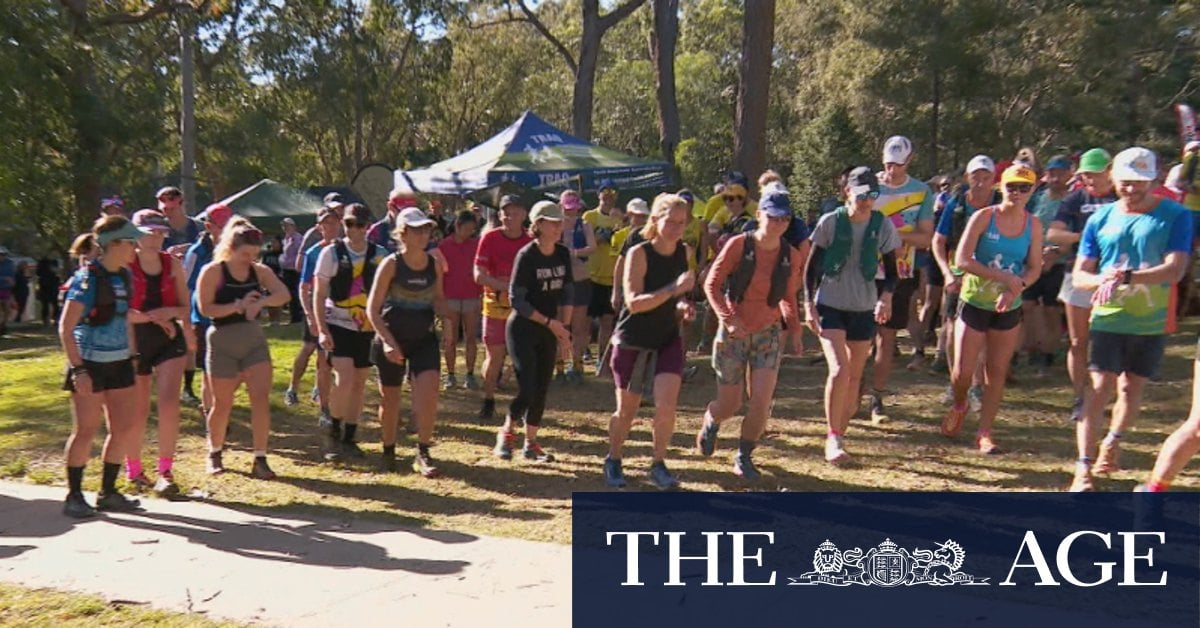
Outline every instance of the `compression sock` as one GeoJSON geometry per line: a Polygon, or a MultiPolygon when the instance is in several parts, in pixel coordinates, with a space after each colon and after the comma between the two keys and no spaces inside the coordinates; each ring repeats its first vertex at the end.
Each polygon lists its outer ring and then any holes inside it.
{"type": "Polygon", "coordinates": [[[133,480],[143,474],[144,470],[140,458],[136,458],[126,457],[126,472],[128,480],[133,480]]]}
{"type": "Polygon", "coordinates": [[[165,457],[159,457],[157,463],[157,471],[159,475],[167,474],[172,471],[173,457],[169,456],[165,457]]]}
{"type": "Polygon", "coordinates": [[[387,458],[394,458],[396,447],[394,443],[390,445],[383,445],[383,456],[387,458]]]}
{"type": "Polygon", "coordinates": [[[358,425],[355,423],[348,423],[344,425],[342,438],[343,442],[348,443],[354,442],[354,439],[358,425]]]}
{"type": "Polygon", "coordinates": [[[111,463],[105,462],[103,464],[101,493],[106,495],[116,493],[116,481],[121,467],[120,463],[111,463]]]}
{"type": "Polygon", "coordinates": [[[419,454],[424,455],[428,455],[431,444],[418,443],[418,450],[419,454]]]}
{"type": "Polygon", "coordinates": [[[329,434],[334,437],[338,439],[341,435],[342,431],[342,420],[335,418],[330,418],[329,434]]]}
{"type": "Polygon", "coordinates": [[[1145,485],[1146,492],[1167,492],[1170,483],[1159,480],[1152,480],[1145,485]]]}
{"type": "Polygon", "coordinates": [[[195,375],[195,369],[187,369],[184,373],[184,384],[186,392],[193,396],[194,394],[193,384],[195,375]]]}
{"type": "Polygon", "coordinates": [[[67,474],[69,489],[70,494],[82,494],[82,480],[85,467],[83,466],[67,466],[67,474]]]}

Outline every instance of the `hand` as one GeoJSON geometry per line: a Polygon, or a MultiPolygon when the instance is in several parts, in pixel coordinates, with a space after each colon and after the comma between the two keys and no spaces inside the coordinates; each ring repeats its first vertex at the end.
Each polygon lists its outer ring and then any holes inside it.
{"type": "Polygon", "coordinates": [[[815,303],[805,303],[806,324],[811,331],[816,335],[820,335],[819,317],[815,303]]]}
{"type": "Polygon", "coordinates": [[[742,338],[748,335],[740,318],[740,317],[735,314],[722,323],[726,329],[730,338],[742,338]]]}
{"type": "Polygon", "coordinates": [[[84,395],[89,395],[93,393],[92,381],[88,372],[84,371],[72,371],[71,375],[74,392],[84,395]]]}
{"type": "Polygon", "coordinates": [[[891,301],[891,296],[889,295],[878,300],[875,309],[875,319],[878,324],[883,324],[890,320],[891,316],[891,310],[892,306],[891,301]]]}
{"type": "Polygon", "coordinates": [[[570,334],[561,321],[557,319],[550,319],[547,325],[548,327],[560,342],[569,342],[570,338],[570,334]]]}
{"type": "Polygon", "coordinates": [[[677,302],[677,309],[681,314],[683,322],[690,322],[694,320],[696,316],[696,309],[694,304],[690,301],[684,301],[677,302]]]}
{"type": "Polygon", "coordinates": [[[1062,249],[1056,245],[1048,245],[1043,248],[1043,263],[1046,268],[1053,266],[1056,261],[1061,257],[1062,249]]]}
{"type": "Polygon", "coordinates": [[[319,331],[318,340],[319,345],[324,351],[329,352],[333,351],[334,346],[331,335],[329,333],[328,329],[319,331]]]}
{"type": "Polygon", "coordinates": [[[955,294],[960,293],[962,286],[962,279],[960,275],[947,275],[944,287],[944,293],[955,294]]]}
{"type": "Polygon", "coordinates": [[[177,328],[173,321],[168,320],[166,321],[156,321],[155,323],[162,329],[169,339],[173,339],[177,332],[177,328]]]}
{"type": "Polygon", "coordinates": [[[243,297],[240,301],[241,306],[245,315],[246,319],[252,321],[257,319],[263,307],[263,297],[261,293],[257,291],[252,291],[243,297]]]}
{"type": "Polygon", "coordinates": [[[1014,302],[1016,297],[1011,291],[1005,291],[998,296],[995,303],[996,312],[1001,313],[1007,312],[1014,302]]]}
{"type": "Polygon", "coordinates": [[[623,300],[618,292],[618,288],[614,287],[612,296],[611,301],[611,307],[615,313],[620,313],[623,305],[623,300]]]}
{"type": "Polygon", "coordinates": [[[400,349],[390,344],[385,343],[383,346],[386,359],[393,364],[399,365],[404,363],[405,357],[400,349]]]}
{"type": "Polygon", "coordinates": [[[1025,287],[1024,285],[1023,278],[1019,276],[1010,274],[1006,276],[1004,283],[1007,285],[1008,291],[1018,295],[1022,293],[1025,287]]]}
{"type": "Polygon", "coordinates": [[[696,276],[694,272],[689,270],[679,277],[677,279],[674,286],[673,293],[674,296],[678,296],[686,294],[692,290],[695,286],[696,276]]]}
{"type": "Polygon", "coordinates": [[[317,324],[310,317],[307,322],[309,333],[314,337],[319,337],[319,330],[317,324]]]}
{"type": "Polygon", "coordinates": [[[1119,276],[1110,275],[1104,278],[1101,284],[1094,292],[1090,300],[1094,306],[1105,305],[1113,298],[1120,284],[1119,276]]]}

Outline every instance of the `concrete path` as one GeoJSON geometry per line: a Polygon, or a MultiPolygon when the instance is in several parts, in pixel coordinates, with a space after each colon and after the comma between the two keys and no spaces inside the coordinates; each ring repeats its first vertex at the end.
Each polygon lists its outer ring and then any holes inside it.
{"type": "Polygon", "coordinates": [[[566,546],[425,529],[400,529],[369,521],[336,521],[296,515],[266,516],[205,503],[144,500],[145,513],[101,516],[81,523],[60,514],[64,489],[0,481],[0,580],[14,584],[90,593],[171,610],[206,613],[210,617],[283,626],[370,626],[387,624],[417,626],[570,626],[570,548],[566,546]]]}

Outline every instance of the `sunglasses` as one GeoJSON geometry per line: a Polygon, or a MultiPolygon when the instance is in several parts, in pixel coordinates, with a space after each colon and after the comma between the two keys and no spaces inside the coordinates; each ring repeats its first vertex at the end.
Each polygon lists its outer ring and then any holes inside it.
{"type": "Polygon", "coordinates": [[[1006,190],[1010,192],[1023,193],[1029,193],[1033,188],[1033,184],[1023,183],[1021,184],[1008,184],[1005,186],[1006,190]]]}
{"type": "Polygon", "coordinates": [[[365,228],[368,226],[367,223],[352,218],[350,219],[344,219],[343,224],[347,229],[360,228],[365,228]]]}
{"type": "Polygon", "coordinates": [[[158,197],[158,200],[174,200],[182,198],[182,194],[169,193],[158,197]]]}
{"type": "Polygon", "coordinates": [[[860,193],[855,196],[855,200],[861,201],[869,199],[873,200],[878,198],[880,193],[877,191],[868,191],[870,192],[860,193]]]}
{"type": "Polygon", "coordinates": [[[792,220],[792,216],[772,216],[768,215],[767,218],[769,222],[776,223],[788,222],[792,220]]]}
{"type": "Polygon", "coordinates": [[[741,202],[745,200],[745,197],[740,195],[724,195],[722,199],[726,202],[741,202]]]}
{"type": "Polygon", "coordinates": [[[248,245],[257,246],[263,244],[263,234],[260,230],[253,228],[240,231],[235,235],[235,243],[241,245],[248,245]]]}

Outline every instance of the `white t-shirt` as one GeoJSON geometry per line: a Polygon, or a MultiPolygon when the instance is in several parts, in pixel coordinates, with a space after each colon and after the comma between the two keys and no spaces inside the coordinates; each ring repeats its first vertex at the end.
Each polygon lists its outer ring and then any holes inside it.
{"type": "MultiPolygon", "coordinates": [[[[328,324],[355,331],[372,332],[373,328],[366,316],[367,299],[371,288],[364,280],[362,276],[365,261],[368,251],[374,246],[374,263],[378,266],[387,254],[386,249],[370,243],[360,251],[355,251],[346,239],[341,240],[349,254],[349,261],[353,270],[353,279],[346,299],[335,303],[331,297],[326,299],[326,320],[328,324]]],[[[337,247],[331,245],[321,250],[315,270],[317,277],[331,280],[339,273],[337,247]]]]}

